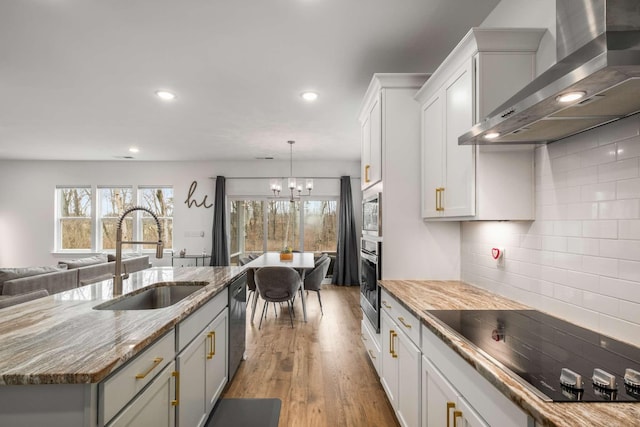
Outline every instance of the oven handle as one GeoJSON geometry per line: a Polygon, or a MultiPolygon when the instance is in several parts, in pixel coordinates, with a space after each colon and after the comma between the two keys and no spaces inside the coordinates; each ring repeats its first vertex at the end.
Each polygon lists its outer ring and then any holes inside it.
{"type": "Polygon", "coordinates": [[[378,262],[378,257],[375,255],[370,254],[366,252],[361,251],[361,257],[375,264],[379,263],[378,262]]]}

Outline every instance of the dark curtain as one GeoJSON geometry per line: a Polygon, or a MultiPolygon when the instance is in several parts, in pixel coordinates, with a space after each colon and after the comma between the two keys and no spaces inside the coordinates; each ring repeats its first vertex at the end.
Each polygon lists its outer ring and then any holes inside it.
{"type": "Polygon", "coordinates": [[[212,250],[210,266],[226,266],[230,265],[230,259],[229,255],[226,228],[226,203],[225,176],[217,176],[216,179],[213,226],[212,233],[212,250]]]}
{"type": "Polygon", "coordinates": [[[332,284],[347,285],[359,285],[358,268],[358,264],[359,256],[357,244],[357,232],[355,228],[355,221],[351,190],[351,181],[350,176],[342,176],[340,179],[340,197],[338,225],[338,239],[336,259],[333,272],[332,284]]]}

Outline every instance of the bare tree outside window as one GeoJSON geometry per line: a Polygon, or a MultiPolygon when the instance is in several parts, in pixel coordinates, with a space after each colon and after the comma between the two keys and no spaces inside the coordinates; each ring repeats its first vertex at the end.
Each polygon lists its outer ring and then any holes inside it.
{"type": "MultiPolygon", "coordinates": [[[[169,249],[173,247],[173,211],[174,205],[173,188],[167,187],[156,187],[154,188],[141,188],[139,192],[141,206],[148,208],[156,214],[162,228],[162,238],[165,248],[169,249]]],[[[142,237],[144,241],[156,241],[158,238],[155,220],[146,212],[142,211],[142,237]]],[[[156,245],[143,245],[144,249],[154,249],[156,245]]]]}
{"type": "Polygon", "coordinates": [[[61,249],[65,250],[76,249],[91,249],[91,238],[92,192],[90,187],[74,187],[72,188],[57,188],[58,201],[59,239],[61,249]]]}
{"type": "MultiPolygon", "coordinates": [[[[124,187],[103,187],[98,190],[100,213],[99,225],[100,231],[101,250],[115,250],[117,222],[126,209],[133,207],[133,192],[132,188],[124,187]]],[[[129,215],[122,223],[123,240],[133,240],[133,223],[134,219],[133,215],[129,215]]]]}
{"type": "Polygon", "coordinates": [[[325,200],[321,201],[304,201],[304,247],[305,251],[321,252],[331,252],[336,251],[337,245],[337,201],[333,200],[325,200]]]}

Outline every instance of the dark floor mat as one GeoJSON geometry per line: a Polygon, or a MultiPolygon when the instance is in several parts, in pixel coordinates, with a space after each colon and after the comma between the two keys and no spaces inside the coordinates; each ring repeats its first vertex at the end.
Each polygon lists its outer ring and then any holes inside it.
{"type": "Polygon", "coordinates": [[[281,406],[281,400],[276,398],[252,399],[232,398],[226,399],[219,400],[205,427],[278,427],[279,418],[281,406]]]}

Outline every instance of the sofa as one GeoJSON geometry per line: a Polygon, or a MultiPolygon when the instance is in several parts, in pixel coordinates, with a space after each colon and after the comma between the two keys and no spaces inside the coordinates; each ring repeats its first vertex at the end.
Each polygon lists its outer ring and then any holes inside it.
{"type": "MultiPolygon", "coordinates": [[[[100,254],[95,256],[74,260],[60,261],[56,267],[1,268],[0,269],[0,307],[11,305],[10,302],[18,303],[23,302],[26,297],[43,296],[53,294],[111,278],[115,271],[115,255],[100,254]],[[38,291],[46,291],[46,294],[36,293],[38,291]],[[21,295],[21,298],[14,298],[21,295]]],[[[151,267],[148,255],[131,254],[123,257],[123,272],[131,273],[151,267]]]]}

